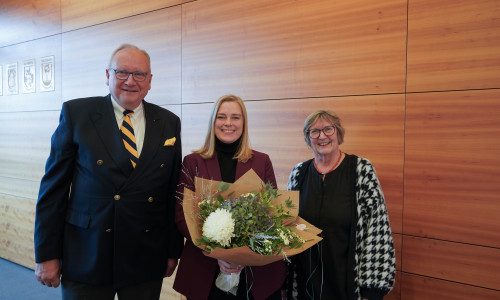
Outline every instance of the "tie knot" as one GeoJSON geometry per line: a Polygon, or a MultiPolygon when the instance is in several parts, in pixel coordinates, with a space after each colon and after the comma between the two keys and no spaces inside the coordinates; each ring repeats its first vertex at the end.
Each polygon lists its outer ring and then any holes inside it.
{"type": "Polygon", "coordinates": [[[124,116],[127,116],[134,113],[132,110],[126,110],[123,112],[124,116]]]}

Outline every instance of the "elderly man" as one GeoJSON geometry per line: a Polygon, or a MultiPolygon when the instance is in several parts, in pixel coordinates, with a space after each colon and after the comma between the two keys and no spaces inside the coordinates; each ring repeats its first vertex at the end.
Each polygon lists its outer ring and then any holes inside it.
{"type": "Polygon", "coordinates": [[[135,299],[159,299],[163,277],[174,273],[184,240],[174,225],[174,201],[181,160],[180,119],[169,111],[144,100],[151,86],[152,78],[149,55],[135,46],[126,44],[118,48],[112,55],[106,73],[110,94],[105,97],[93,97],[68,101],[63,104],[59,125],[52,137],[51,151],[46,166],[46,172],[42,179],[36,210],[35,235],[36,278],[43,284],[50,287],[57,287],[61,279],[63,299],[114,299],[116,293],[120,300],[135,299]]]}

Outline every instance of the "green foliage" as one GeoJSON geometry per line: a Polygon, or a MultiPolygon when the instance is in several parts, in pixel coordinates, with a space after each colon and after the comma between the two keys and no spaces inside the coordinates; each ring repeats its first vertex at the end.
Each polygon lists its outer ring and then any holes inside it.
{"type": "MultiPolygon", "coordinates": [[[[230,187],[225,183],[220,183],[218,189],[217,198],[205,198],[199,203],[200,211],[200,217],[204,223],[210,214],[219,208],[223,208],[230,211],[235,222],[234,232],[235,236],[231,241],[231,248],[243,246],[248,246],[255,252],[266,255],[281,253],[284,246],[288,246],[292,248],[299,248],[305,241],[294,232],[294,228],[282,225],[284,220],[292,217],[289,210],[295,207],[290,199],[285,200],[285,204],[273,205],[274,199],[280,196],[277,189],[273,189],[272,185],[268,184],[263,185],[260,191],[255,191],[232,198],[230,196],[225,199],[219,193],[225,191],[230,187]]],[[[200,244],[205,245],[208,250],[213,250],[218,247],[225,248],[204,236],[196,242],[200,244]]]]}

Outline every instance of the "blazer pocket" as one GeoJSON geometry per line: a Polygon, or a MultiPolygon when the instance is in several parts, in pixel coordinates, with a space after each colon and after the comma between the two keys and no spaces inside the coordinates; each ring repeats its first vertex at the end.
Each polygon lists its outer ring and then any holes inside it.
{"type": "Polygon", "coordinates": [[[88,229],[90,224],[90,219],[91,219],[89,214],[78,212],[70,209],[67,213],[66,218],[66,222],[81,228],[88,229]]]}

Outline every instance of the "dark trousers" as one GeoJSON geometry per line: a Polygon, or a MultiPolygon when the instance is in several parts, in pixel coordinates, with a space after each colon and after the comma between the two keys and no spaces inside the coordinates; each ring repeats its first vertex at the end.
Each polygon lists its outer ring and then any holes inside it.
{"type": "MultiPolygon", "coordinates": [[[[237,294],[236,296],[230,293],[221,290],[215,285],[216,275],[213,282],[208,299],[209,300],[252,300],[254,299],[251,292],[251,287],[247,286],[246,278],[247,274],[244,269],[240,274],[240,280],[238,285],[237,294]]],[[[265,300],[282,300],[281,289],[276,291],[265,300]]],[[[217,274],[221,271],[218,269],[217,274]]]]}
{"type": "Polygon", "coordinates": [[[160,296],[163,279],[142,283],[137,285],[124,287],[116,290],[111,286],[100,286],[92,285],[69,281],[63,279],[61,284],[62,288],[62,300],[114,300],[117,293],[119,300],[135,300],[139,299],[144,300],[158,300],[160,296]]]}

